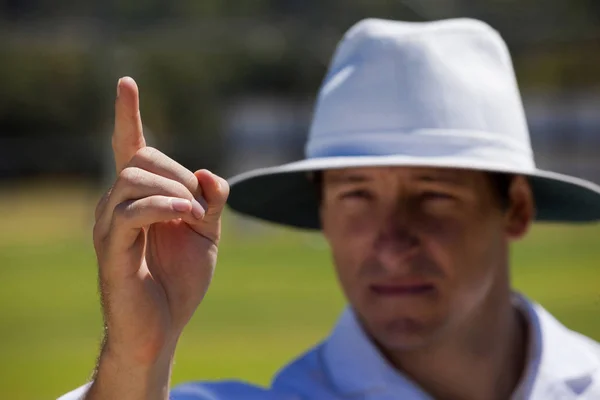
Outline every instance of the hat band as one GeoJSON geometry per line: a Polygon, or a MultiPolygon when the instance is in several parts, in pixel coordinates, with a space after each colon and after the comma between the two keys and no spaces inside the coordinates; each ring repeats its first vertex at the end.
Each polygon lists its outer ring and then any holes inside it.
{"type": "Polygon", "coordinates": [[[438,158],[451,157],[455,159],[459,157],[479,163],[484,162],[505,165],[509,168],[516,168],[527,170],[535,168],[533,153],[530,146],[485,132],[441,130],[420,130],[404,133],[400,132],[335,134],[329,135],[319,134],[318,138],[312,137],[308,142],[305,149],[306,158],[373,156],[407,156],[417,158],[438,158]]]}

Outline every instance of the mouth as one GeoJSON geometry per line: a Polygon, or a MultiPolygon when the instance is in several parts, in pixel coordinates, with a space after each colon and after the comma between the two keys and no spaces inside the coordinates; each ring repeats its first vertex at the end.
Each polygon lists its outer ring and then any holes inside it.
{"type": "Polygon", "coordinates": [[[370,286],[370,291],[379,296],[391,297],[414,296],[425,295],[433,293],[436,289],[433,284],[424,282],[408,282],[404,283],[384,284],[374,284],[370,286]]]}

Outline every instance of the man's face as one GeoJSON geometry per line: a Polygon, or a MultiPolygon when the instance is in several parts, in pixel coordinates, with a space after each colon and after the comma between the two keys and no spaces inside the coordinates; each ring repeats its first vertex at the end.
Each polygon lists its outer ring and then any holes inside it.
{"type": "Polygon", "coordinates": [[[327,171],[323,174],[323,193],[321,208],[323,232],[330,245],[339,280],[346,296],[371,335],[387,349],[408,350],[428,344],[460,325],[487,299],[507,287],[508,239],[523,236],[530,222],[533,210],[531,194],[525,180],[518,177],[511,187],[511,203],[516,196],[517,203],[504,210],[488,175],[482,172],[436,168],[361,168],[327,171]]]}

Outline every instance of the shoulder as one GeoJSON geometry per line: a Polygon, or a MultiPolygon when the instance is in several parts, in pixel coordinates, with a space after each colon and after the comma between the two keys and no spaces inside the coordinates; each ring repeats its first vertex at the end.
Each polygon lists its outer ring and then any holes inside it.
{"type": "MultiPolygon", "coordinates": [[[[325,372],[320,361],[320,345],[303,354],[281,369],[274,379],[271,388],[263,387],[240,380],[204,381],[195,381],[183,383],[175,386],[170,390],[169,400],[293,400],[318,398],[323,399],[328,398],[331,393],[325,376],[325,372]]],[[[77,400],[83,398],[91,383],[89,383],[61,397],[58,400],[77,400]]]]}
{"type": "Polygon", "coordinates": [[[322,345],[318,345],[299,356],[281,369],[275,376],[271,388],[266,388],[238,380],[207,382],[190,382],[175,387],[171,392],[171,400],[247,400],[293,400],[311,398],[328,398],[331,392],[326,373],[320,358],[320,354],[322,345]]]}
{"type": "Polygon", "coordinates": [[[283,393],[278,393],[271,389],[262,387],[246,382],[238,380],[225,380],[211,382],[209,381],[189,382],[176,386],[170,391],[170,400],[253,400],[281,400],[290,399],[283,393]]]}
{"type": "MultiPolygon", "coordinates": [[[[282,393],[278,393],[273,390],[262,387],[241,381],[230,380],[232,381],[196,382],[189,382],[178,385],[171,389],[169,395],[169,400],[273,400],[287,400],[291,398],[282,393]]],[[[80,400],[84,398],[92,382],[90,382],[58,398],[58,400],[80,400]]]]}
{"type": "Polygon", "coordinates": [[[318,398],[322,399],[329,398],[336,393],[332,385],[322,356],[324,344],[321,343],[298,357],[283,368],[277,373],[273,381],[272,387],[276,390],[288,393],[293,393],[298,398],[318,398]]]}
{"type": "Polygon", "coordinates": [[[569,330],[567,334],[570,343],[566,346],[571,353],[565,356],[563,361],[567,364],[571,364],[573,369],[578,372],[571,374],[573,375],[564,381],[574,394],[579,395],[581,399],[600,399],[600,343],[597,342],[577,332],[569,330]]]}
{"type": "Polygon", "coordinates": [[[600,343],[578,332],[570,330],[569,333],[574,344],[596,361],[596,362],[600,367],[600,343]]]}
{"type": "Polygon", "coordinates": [[[570,342],[566,348],[570,350],[570,354],[565,356],[564,362],[573,365],[573,368],[581,369],[580,373],[567,380],[567,384],[575,393],[580,392],[583,399],[600,399],[600,344],[592,339],[575,331],[569,330],[567,334],[570,342]]]}
{"type": "Polygon", "coordinates": [[[542,335],[542,340],[546,342],[546,346],[545,350],[550,351],[556,356],[560,356],[567,362],[571,357],[589,365],[600,366],[600,344],[591,338],[569,328],[564,325],[540,305],[536,304],[534,308],[540,320],[542,335]]]}
{"type": "Polygon", "coordinates": [[[536,311],[540,319],[542,349],[539,379],[542,387],[547,388],[539,392],[542,399],[556,398],[547,394],[557,390],[563,394],[561,398],[575,398],[583,400],[600,398],[600,344],[592,339],[563,325],[549,313],[540,306],[536,305],[536,311]]]}
{"type": "Polygon", "coordinates": [[[276,374],[270,388],[261,387],[241,380],[207,381],[185,383],[172,388],[170,396],[170,400],[278,400],[292,400],[308,398],[315,398],[315,394],[321,392],[318,386],[324,386],[325,374],[319,360],[320,345],[301,355],[285,366],[276,374]]]}

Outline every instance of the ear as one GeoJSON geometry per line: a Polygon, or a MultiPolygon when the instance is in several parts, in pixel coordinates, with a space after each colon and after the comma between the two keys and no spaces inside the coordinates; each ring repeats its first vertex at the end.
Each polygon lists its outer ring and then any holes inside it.
{"type": "Polygon", "coordinates": [[[535,214],[535,207],[533,195],[530,184],[524,176],[515,176],[512,181],[509,190],[509,205],[505,214],[506,224],[506,230],[508,238],[512,240],[517,240],[523,238],[528,232],[533,222],[535,214]]]}

